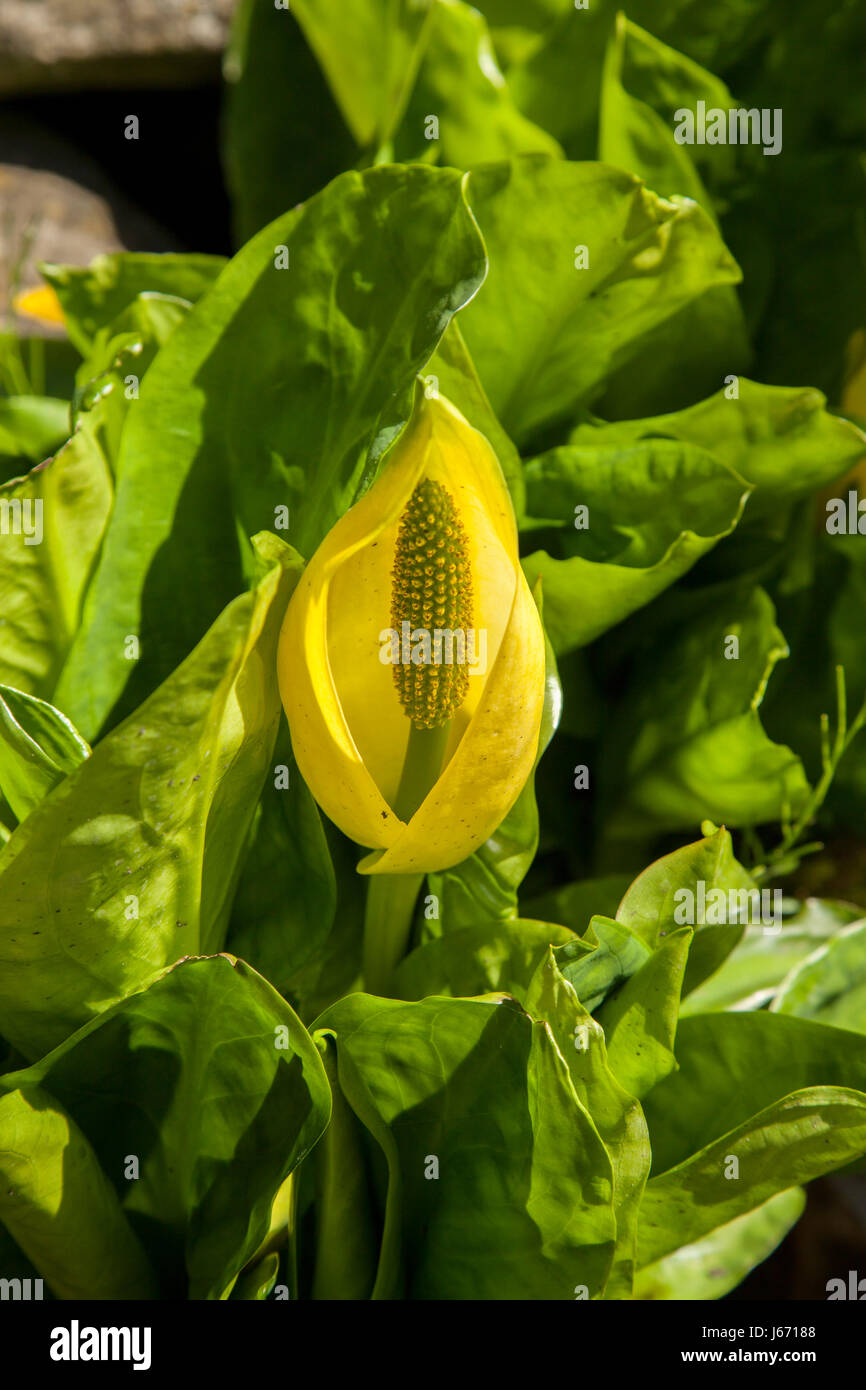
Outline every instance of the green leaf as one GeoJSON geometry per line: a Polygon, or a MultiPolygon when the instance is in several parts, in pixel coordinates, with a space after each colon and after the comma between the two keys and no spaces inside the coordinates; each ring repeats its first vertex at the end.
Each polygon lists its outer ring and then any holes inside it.
{"type": "Polygon", "coordinates": [[[357,163],[358,150],[294,13],[263,0],[240,0],[234,9],[224,64],[223,164],[232,201],[232,218],[236,244],[240,246],[270,222],[316,192],[345,169],[357,163]]]}
{"type": "Polygon", "coordinates": [[[677,1069],[646,1097],[645,1108],[653,1146],[653,1172],[665,1172],[684,1162],[693,1154],[743,1125],[753,1116],[795,1093],[825,1086],[866,1092],[866,1037],[810,1021],[769,1012],[708,1014],[679,1019],[676,1042],[677,1069]]]}
{"type": "Polygon", "coordinates": [[[4,482],[52,455],[70,434],[68,401],[38,396],[11,396],[0,400],[0,481],[4,482]]]}
{"type": "Polygon", "coordinates": [[[156,1282],[148,1260],[121,1207],[117,1193],[101,1168],[86,1136],[72,1118],[42,1088],[21,1078],[21,1085],[9,1086],[0,1098],[0,1220],[52,1290],[61,1299],[146,1299],[156,1297],[156,1282]]]}
{"type": "Polygon", "coordinates": [[[429,31],[415,86],[394,140],[394,157],[402,163],[428,157],[435,151],[440,164],[466,169],[517,154],[533,152],[558,156],[562,153],[556,140],[517,109],[496,59],[485,19],[477,10],[459,0],[436,0],[430,11],[429,31]],[[430,113],[435,113],[437,133],[432,142],[428,135],[430,113]]]}
{"type": "Polygon", "coordinates": [[[545,960],[541,962],[528,990],[525,1006],[530,1014],[545,1019],[567,1066],[579,1100],[591,1116],[610,1156],[613,1172],[613,1201],[616,1224],[616,1249],[613,1264],[603,1295],[605,1299],[630,1298],[634,1274],[639,1206],[649,1172],[651,1156],[645,1119],[639,1104],[623,1085],[607,1050],[604,1029],[582,1007],[575,992],[557,966],[556,953],[549,949],[545,960]]]}
{"type": "Polygon", "coordinates": [[[794,967],[782,982],[770,1008],[775,1012],[809,1018],[840,1028],[847,1028],[861,1033],[866,1032],[866,922],[861,920],[843,928],[829,941],[794,967]]]}
{"type": "Polygon", "coordinates": [[[799,809],[809,792],[802,764],[789,748],[771,741],[760,722],[759,707],[774,666],[789,650],[775,622],[773,605],[761,588],[683,600],[683,617],[673,607],[668,614],[669,625],[643,657],[640,682],[629,691],[618,708],[609,736],[620,765],[608,783],[611,804],[610,831],[619,834],[685,829],[708,818],[719,824],[746,826],[776,820],[799,809]],[[734,637],[738,642],[736,660],[729,657],[734,637]]]}
{"type": "Polygon", "coordinates": [[[737,282],[740,273],[708,217],[693,203],[660,200],[631,175],[596,163],[572,164],[541,156],[529,155],[470,174],[469,199],[485,239],[491,271],[481,294],[468,308],[460,325],[490,403],[510,435],[520,444],[538,428],[562,422],[598,396],[611,372],[634,356],[644,334],[712,286],[737,282]],[[588,248],[588,266],[576,268],[576,248],[588,248]]]}
{"type": "Polygon", "coordinates": [[[690,928],[682,928],[668,936],[645,963],[625,981],[613,996],[606,999],[596,1015],[604,1031],[610,1068],[623,1088],[640,1100],[676,1066],[673,1048],[683,979],[693,934],[690,928]]]}
{"type": "MultiPolygon", "coordinates": [[[[689,954],[683,993],[687,993],[717,969],[741,939],[749,915],[740,912],[741,895],[755,892],[755,883],[734,857],[730,833],[723,828],[697,842],[685,846],[657,860],[641,873],[627,891],[618,910],[617,919],[631,928],[656,952],[681,925],[697,927],[689,954]],[[709,903],[711,893],[722,891],[732,907],[717,924],[707,921],[706,908],[700,921],[700,899],[709,903]]],[[[750,911],[753,901],[751,897],[746,905],[750,911]]]]}
{"type": "Polygon", "coordinates": [[[696,1242],[681,1246],[659,1261],[646,1265],[638,1273],[634,1288],[634,1297],[641,1300],[707,1301],[724,1297],[755,1267],[768,1257],[799,1219],[805,1207],[806,1197],[803,1189],[793,1188],[779,1193],[760,1206],[711,1231],[696,1242]]]}
{"type": "Polygon", "coordinates": [[[574,1298],[579,1286],[594,1298],[602,1292],[612,1260],[616,1233],[611,1162],[548,1029],[510,1001],[429,998],[412,1004],[354,994],[335,1005],[318,1023],[336,1033],[339,1080],[349,1104],[383,1149],[388,1165],[388,1199],[375,1298],[454,1299],[574,1298]],[[434,1157],[438,1162],[438,1179],[425,1178],[434,1157]]]}
{"type": "Polygon", "coordinates": [[[705,980],[682,1001],[681,1015],[728,1009],[741,1010],[763,1008],[772,1000],[784,978],[850,923],[860,920],[863,911],[846,904],[808,898],[796,914],[782,920],[782,931],[768,933],[762,924],[749,924],[738,944],[716,972],[705,980]]]}
{"type": "MultiPolygon", "coordinates": [[[[509,70],[508,78],[516,103],[526,115],[556,137],[572,159],[596,158],[603,57],[615,21],[616,7],[610,0],[596,0],[580,11],[565,0],[543,6],[549,12],[547,24],[536,22],[532,25],[541,29],[541,40],[528,45],[518,61],[509,70]]],[[[532,23],[532,16],[521,6],[521,16],[512,16],[510,23],[532,23]]],[[[495,23],[487,5],[484,10],[495,23]]]]}
{"type": "Polygon", "coordinates": [[[539,961],[551,945],[559,946],[572,940],[572,933],[566,928],[549,923],[513,918],[452,929],[418,947],[402,961],[393,978],[394,995],[402,999],[418,1000],[431,995],[464,997],[502,991],[511,994],[522,1000],[539,961]]]}
{"type": "Polygon", "coordinates": [[[39,267],[44,278],[54,289],[61,303],[70,338],[85,357],[89,354],[98,331],[107,327],[143,292],[153,292],[177,297],[195,303],[213,283],[226,263],[224,257],[189,253],[143,253],[124,252],[99,255],[85,268],[66,265],[44,264],[39,267]]]}
{"type": "Polygon", "coordinates": [[[642,440],[677,439],[706,450],[754,488],[748,504],[747,519],[777,511],[779,507],[810,494],[847,471],[864,453],[863,433],[850,422],[827,412],[826,399],[818,390],[768,386],[739,377],[737,398],[729,399],[725,389],[687,409],[642,420],[626,420],[606,425],[579,425],[570,436],[572,444],[628,448],[642,440]]]}
{"type": "Polygon", "coordinates": [[[422,52],[432,0],[357,0],[349,9],[338,0],[295,0],[292,9],[329,82],[330,88],[356,141],[361,149],[381,144],[389,137],[405,106],[422,52]]]}
{"type": "Polygon", "coordinates": [[[124,1213],[159,1271],[162,1297],[220,1298],[257,1250],[269,1226],[272,1203],[279,1188],[323,1132],[329,1116],[330,1092],[317,1049],[292,1010],[267,982],[243,962],[218,956],[184,960],[94,1020],[30,1069],[5,1079],[21,1086],[37,1085],[73,1116],[101,1163],[104,1185],[120,1193],[124,1213]],[[138,1178],[132,1182],[126,1175],[130,1155],[138,1158],[138,1178]]]}
{"type": "Polygon", "coordinates": [[[339,1085],[335,1036],[324,1030],[316,1034],[315,1042],[320,1052],[332,1094],[332,1112],[329,1126],[313,1153],[311,1162],[315,1175],[315,1210],[316,1216],[315,1263],[310,1296],[317,1300],[362,1300],[370,1297],[376,1278],[379,1236],[374,1221],[375,1202],[369,1167],[364,1149],[364,1129],[348,1103],[339,1085]]]}
{"type": "Polygon", "coordinates": [[[453,171],[392,167],[345,174],[312,200],[264,230],[238,254],[152,363],[124,433],[116,505],[58,700],[86,735],[128,711],[183,659],[222,607],[239,591],[251,559],[245,536],[274,526],[278,507],[288,506],[292,543],[308,555],[354,498],[380,415],[405,393],[434,350],[453,313],[473,294],[484,272],[483,248],[463,197],[461,177],[453,171]],[[142,653],[132,681],[123,652],[124,638],[138,633],[142,653]]]}
{"type": "Polygon", "coordinates": [[[615,917],[618,906],[631,881],[629,874],[615,874],[573,882],[552,890],[523,904],[527,912],[537,920],[562,922],[579,936],[583,935],[591,919],[596,915],[608,918],[615,917]]]}
{"type": "Polygon", "coordinates": [[[558,529],[554,532],[555,555],[535,550],[522,563],[530,585],[541,576],[547,627],[557,654],[585,645],[647,603],[683,576],[701,557],[736,526],[748,495],[748,485],[703,449],[673,441],[649,440],[629,449],[564,446],[529,462],[526,468],[527,510],[558,529]],[[586,516],[586,525],[578,529],[578,520],[586,516]]]}
{"type": "Polygon", "coordinates": [[[594,916],[584,936],[577,942],[569,942],[556,950],[555,957],[558,967],[588,1012],[592,1012],[622,983],[638,971],[651,957],[650,949],[630,927],[602,916],[594,916]],[[587,946],[591,947],[591,954],[587,953],[587,946]]]}
{"type": "Polygon", "coordinates": [[[99,401],[88,415],[81,418],[71,440],[50,461],[0,489],[0,504],[8,503],[10,530],[0,549],[0,682],[47,700],[52,697],[60,671],[78,627],[85,593],[112,507],[113,491],[110,468],[97,438],[107,405],[99,401]]]}
{"type": "Polygon", "coordinates": [[[866,1093],[827,1084],[797,1091],[750,1117],[747,1121],[677,1166],[649,1180],[640,1210],[639,1257],[641,1265],[652,1263],[763,1204],[778,1193],[827,1173],[861,1155],[866,1147],[866,1093]],[[734,1158],[739,1162],[735,1177],[725,1176],[732,1170],[734,1158]]]}
{"type": "Polygon", "coordinates": [[[663,197],[681,193],[698,201],[713,216],[715,211],[704,181],[717,187],[733,181],[738,148],[723,144],[680,144],[673,138],[677,111],[687,108],[693,111],[701,100],[707,108],[731,109],[737,104],[723,81],[619,14],[609,42],[605,60],[600,110],[599,159],[638,174],[663,197]]]}
{"type": "Polygon", "coordinates": [[[0,1030],[25,1056],[36,1057],[180,956],[221,949],[238,870],[240,855],[269,762],[281,710],[276,685],[275,650],[278,630],[300,567],[289,551],[284,564],[273,567],[255,593],[237,598],[186,661],[131,718],[98,744],[89,758],[33,810],[6,845],[0,863],[0,1030]]]}
{"type": "Polygon", "coordinates": [[[90,748],[63,713],[45,702],[0,684],[0,789],[20,822],[44,796],[89,756],[90,748]]]}
{"type": "Polygon", "coordinates": [[[279,1272],[280,1258],[278,1252],[271,1252],[252,1267],[240,1275],[230,1294],[231,1300],[265,1301],[273,1290],[279,1272]]]}
{"type": "Polygon", "coordinates": [[[319,952],[332,927],[336,908],[336,881],[319,811],[293,760],[286,722],[281,720],[273,761],[273,771],[267,778],[252,829],[250,843],[234,899],[226,947],[249,962],[284,993],[289,992],[299,971],[319,952]]]}

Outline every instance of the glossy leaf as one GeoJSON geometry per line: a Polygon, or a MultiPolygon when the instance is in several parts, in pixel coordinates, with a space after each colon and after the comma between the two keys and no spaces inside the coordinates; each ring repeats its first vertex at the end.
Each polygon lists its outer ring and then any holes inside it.
{"type": "Polygon", "coordinates": [[[636,1257],[636,1242],[639,1207],[651,1163],[646,1123],[640,1106],[623,1082],[606,1048],[605,1030],[583,1009],[574,990],[557,967],[556,953],[548,949],[547,957],[539,965],[524,1002],[528,1012],[545,1020],[568,1068],[577,1096],[592,1117],[610,1157],[613,1173],[613,1202],[616,1225],[616,1247],[613,1264],[603,1295],[606,1300],[631,1297],[636,1257]]]}
{"type": "Polygon", "coordinates": [[[500,72],[485,20],[478,10],[457,0],[438,0],[431,6],[429,26],[415,84],[393,144],[395,157],[405,162],[435,154],[440,164],[464,169],[523,153],[562,154],[558,143],[546,130],[526,118],[514,103],[505,76],[500,72]],[[429,112],[437,116],[436,136],[430,140],[429,112]]]}
{"type": "Polygon", "coordinates": [[[533,460],[526,467],[527,509],[531,516],[544,519],[554,528],[555,552],[534,551],[522,562],[530,585],[541,577],[547,629],[558,654],[589,643],[681,578],[703,555],[736,526],[748,496],[748,485],[703,449],[666,441],[648,440],[633,448],[563,447],[533,460]],[[577,530],[580,507],[586,507],[587,525],[577,530]]]}
{"type": "Polygon", "coordinates": [[[407,1004],[354,994],[331,1008],[319,1023],[336,1034],[339,1080],[348,1101],[384,1151],[390,1174],[380,1270],[373,1298],[574,1298],[578,1284],[593,1297],[602,1291],[613,1258],[616,1230],[612,1201],[612,1167],[599,1134],[579,1100],[562,1057],[545,1026],[532,1020],[512,1001],[431,998],[407,1004]],[[438,1162],[438,1180],[427,1180],[432,1155],[438,1162]]]}
{"type": "Polygon", "coordinates": [[[485,390],[502,424],[519,445],[539,427],[560,423],[597,398],[610,372],[633,356],[643,334],[714,285],[736,283],[740,273],[707,216],[693,203],[665,202],[644,188],[635,177],[600,164],[573,164],[528,154],[508,163],[473,172],[469,181],[469,201],[481,227],[490,260],[490,274],[482,292],[465,312],[460,325],[485,390]],[[588,266],[576,268],[578,247],[588,247],[588,266]],[[538,279],[537,267],[546,267],[543,279],[538,279]],[[531,296],[526,293],[528,283],[537,287],[531,296]]]}
{"type": "Polygon", "coordinates": [[[13,835],[0,858],[0,1029],[26,1056],[37,1057],[179,956],[221,948],[244,841],[269,763],[280,712],[275,673],[275,645],[286,602],[299,569],[290,552],[272,568],[255,593],[236,599],[178,671],[126,722],[96,746],[90,758],[38,805],[13,835]]]}
{"type": "Polygon", "coordinates": [[[100,1161],[103,1186],[119,1194],[127,1220],[147,1250],[161,1278],[161,1296],[218,1299],[256,1251],[268,1227],[273,1199],[284,1180],[318,1139],[329,1118],[330,1092],[317,1050],[292,1010],[260,975],[230,956],[186,959],[94,1020],[29,1070],[5,1079],[22,1086],[36,1085],[73,1116],[100,1161]],[[129,1154],[138,1157],[138,1179],[128,1180],[129,1154]]]}
{"type": "Polygon", "coordinates": [[[649,1179],[640,1212],[639,1257],[641,1263],[651,1263],[765,1203],[776,1194],[838,1168],[862,1154],[866,1145],[866,1093],[828,1085],[804,1089],[784,1097],[674,1168],[649,1179]],[[724,1175],[733,1170],[733,1160],[737,1160],[736,1181],[724,1175]]]}
{"type": "Polygon", "coordinates": [[[656,830],[686,829],[708,817],[718,824],[745,826],[781,819],[785,812],[797,812],[809,791],[802,765],[791,749],[771,741],[762,725],[758,708],[775,664],[788,653],[783,636],[775,624],[773,606],[764,591],[756,589],[749,594],[717,596],[703,603],[699,620],[671,626],[645,655],[640,682],[621,704],[611,736],[614,749],[628,748],[610,794],[616,804],[609,824],[618,833],[638,833],[650,825],[656,830]],[[737,640],[737,660],[730,657],[732,638],[737,640]]]}
{"type": "Polygon", "coordinates": [[[147,1258],[122,1209],[117,1193],[100,1167],[92,1146],[73,1118],[56,1106],[47,1091],[23,1080],[0,1094],[0,1219],[52,1291],[61,1299],[148,1299],[156,1296],[157,1283],[147,1258]]]}
{"type": "Polygon", "coordinates": [[[66,325],[72,340],[84,355],[89,354],[98,331],[107,327],[142,293],[151,292],[196,302],[213,283],[226,263],[223,257],[191,253],[154,253],[123,252],[98,255],[85,267],[45,263],[41,268],[44,277],[56,292],[62,306],[66,325]]]}
{"type": "Polygon", "coordinates": [[[0,399],[0,481],[4,482],[26,471],[28,467],[42,462],[58,448],[69,435],[69,405],[65,400],[46,397],[21,395],[0,399]]]}
{"type": "MultiPolygon", "coordinates": [[[[688,992],[716,970],[741,939],[747,918],[740,915],[741,894],[755,892],[755,883],[734,857],[730,833],[721,829],[656,861],[641,873],[624,895],[616,919],[632,928],[655,951],[670,934],[683,925],[693,925],[696,929],[689,954],[684,991],[688,992]],[[713,892],[723,892],[732,908],[717,925],[707,919],[706,904],[713,892]]],[[[755,900],[750,897],[745,905],[750,912],[755,900]]]]}
{"type": "Polygon", "coordinates": [[[670,934],[645,963],[623,983],[617,992],[603,1003],[597,1014],[598,1021],[604,1030],[610,1067],[623,1088],[640,1100],[675,1067],[674,1046],[680,996],[692,935],[690,928],[683,928],[670,934]]]}
{"type": "Polygon", "coordinates": [[[113,489],[109,465],[97,437],[105,407],[100,403],[80,421],[74,435],[53,459],[31,471],[25,477],[0,488],[0,501],[7,502],[12,523],[0,546],[0,623],[3,641],[0,645],[0,682],[44,699],[51,699],[62,666],[79,625],[86,590],[112,506],[113,489]]]}
{"type": "Polygon", "coordinates": [[[813,492],[850,468],[864,452],[864,436],[851,422],[828,412],[826,398],[818,390],[769,386],[739,378],[737,398],[731,399],[724,389],[688,409],[641,420],[624,420],[610,425],[579,425],[570,435],[573,444],[627,448],[642,440],[677,439],[706,450],[753,486],[746,516],[765,513],[813,492]]]}
{"type": "Polygon", "coordinates": [[[679,1020],[675,1051],[679,1067],[647,1096],[645,1106],[653,1147],[653,1172],[667,1172],[715,1141],[746,1124],[752,1116],[769,1109],[793,1094],[826,1087],[866,1092],[866,1037],[806,1020],[766,1012],[705,1014],[679,1020]]]}
{"type": "Polygon", "coordinates": [[[683,1245],[658,1261],[646,1265],[637,1274],[633,1295],[642,1301],[668,1300],[687,1301],[706,1301],[724,1297],[756,1266],[769,1256],[802,1215],[806,1202],[805,1192],[798,1188],[791,1188],[776,1195],[760,1206],[711,1231],[696,1242],[683,1245]]]}
{"type": "Polygon", "coordinates": [[[45,702],[0,684],[0,789],[19,821],[56,785],[90,755],[89,747],[62,712],[45,702]]]}
{"type": "Polygon", "coordinates": [[[64,676],[63,706],[86,735],[132,707],[182,660],[225,604],[238,592],[252,560],[245,536],[273,526],[286,506],[292,543],[308,555],[355,496],[379,414],[406,391],[435,348],[454,311],[473,293],[484,273],[483,251],[455,172],[413,168],[383,168],[343,175],[316,197],[266,229],[239,253],[153,362],[124,435],[116,506],[85,611],[84,622],[64,676]],[[122,641],[129,632],[139,635],[142,655],[131,681],[122,641]]]}
{"type": "Polygon", "coordinates": [[[848,1028],[861,1033],[866,1032],[866,923],[860,921],[843,928],[825,944],[795,967],[782,982],[770,1008],[776,1012],[810,1018],[840,1028],[848,1028]]]}

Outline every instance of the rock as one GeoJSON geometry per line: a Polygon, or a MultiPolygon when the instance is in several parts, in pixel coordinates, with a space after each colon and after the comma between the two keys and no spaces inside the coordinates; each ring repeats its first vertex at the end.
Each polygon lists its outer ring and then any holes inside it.
{"type": "Polygon", "coordinates": [[[234,0],[9,0],[7,0],[0,7],[0,96],[72,89],[146,87],[189,85],[217,78],[234,0]]]}
{"type": "MultiPolygon", "coordinates": [[[[7,306],[12,293],[44,284],[36,268],[40,261],[85,265],[97,254],[128,249],[161,251],[177,249],[176,244],[160,227],[118,195],[93,163],[48,133],[20,127],[14,133],[0,119],[0,146],[5,160],[0,163],[0,282],[0,306],[7,306]]],[[[51,331],[21,315],[15,326],[23,334],[51,331]]]]}

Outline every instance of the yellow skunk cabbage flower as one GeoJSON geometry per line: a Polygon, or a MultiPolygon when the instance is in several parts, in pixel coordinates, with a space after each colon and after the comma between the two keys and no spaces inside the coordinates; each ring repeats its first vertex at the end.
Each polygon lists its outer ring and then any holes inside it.
{"type": "Polygon", "coordinates": [[[535,761],[544,695],[545,663],[542,623],[519,564],[515,518],[503,475],[490,444],[445,399],[428,399],[418,388],[413,416],[370,489],[334,526],[311,559],[291,599],[281,632],[278,660],[279,683],[298,767],[323,810],[347,836],[374,851],[359,864],[361,873],[415,875],[450,867],[470,855],[493,833],[515,801],[535,761]]]}

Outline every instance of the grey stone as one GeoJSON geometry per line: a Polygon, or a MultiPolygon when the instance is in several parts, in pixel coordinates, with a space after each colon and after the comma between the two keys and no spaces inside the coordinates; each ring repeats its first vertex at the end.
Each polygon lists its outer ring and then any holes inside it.
{"type": "Polygon", "coordinates": [[[235,0],[2,0],[0,7],[0,96],[72,89],[188,85],[216,78],[235,0]]]}

